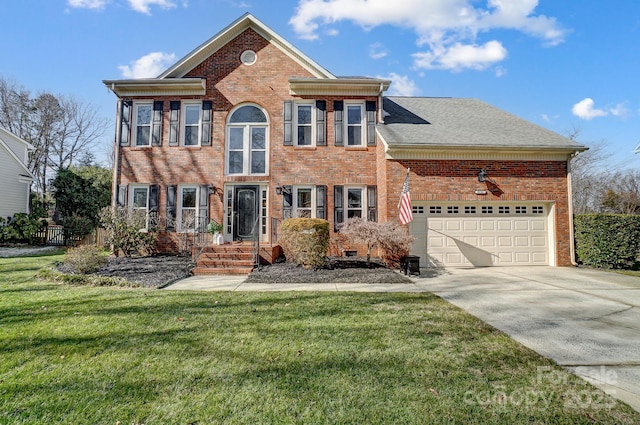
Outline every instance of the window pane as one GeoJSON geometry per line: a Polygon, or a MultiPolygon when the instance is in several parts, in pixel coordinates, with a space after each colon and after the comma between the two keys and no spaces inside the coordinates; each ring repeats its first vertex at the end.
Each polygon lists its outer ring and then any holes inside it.
{"type": "Polygon", "coordinates": [[[361,108],[358,104],[357,106],[348,106],[347,112],[348,116],[348,124],[361,124],[362,120],[361,108]]]}
{"type": "Polygon", "coordinates": [[[360,217],[362,217],[362,213],[361,210],[348,210],[347,218],[360,217]]]}
{"type": "Polygon", "coordinates": [[[265,129],[261,127],[257,128],[252,128],[251,131],[252,136],[251,143],[251,148],[260,150],[265,149],[265,129]]]}
{"type": "Polygon", "coordinates": [[[136,145],[141,146],[145,146],[149,145],[150,130],[150,126],[138,126],[137,128],[136,141],[136,145]]]}
{"type": "Polygon", "coordinates": [[[260,174],[265,173],[266,168],[265,157],[265,151],[253,151],[251,157],[251,174],[260,174]]]}
{"type": "Polygon", "coordinates": [[[362,141],[361,137],[361,127],[354,127],[350,126],[349,128],[348,126],[348,145],[353,146],[357,145],[361,145],[362,141]]]}
{"type": "Polygon", "coordinates": [[[354,189],[348,189],[348,208],[361,208],[362,206],[362,189],[356,189],[358,188],[354,189]]]}
{"type": "Polygon", "coordinates": [[[147,206],[147,188],[134,188],[133,195],[133,208],[146,208],[147,206]]]}
{"type": "Polygon", "coordinates": [[[185,129],[185,137],[184,144],[189,146],[198,144],[199,137],[197,136],[199,135],[198,126],[186,126],[185,129]]]}
{"type": "Polygon", "coordinates": [[[140,125],[149,125],[151,122],[152,107],[149,105],[139,105],[137,109],[137,124],[140,125]]]}
{"type": "Polygon", "coordinates": [[[243,171],[243,151],[230,151],[229,154],[229,174],[241,174],[243,171]]]}
{"type": "Polygon", "coordinates": [[[298,189],[297,198],[297,207],[302,208],[311,208],[312,205],[311,200],[311,194],[312,192],[310,188],[305,188],[303,189],[298,189]]]}
{"type": "Polygon", "coordinates": [[[200,112],[200,106],[193,105],[191,106],[186,106],[185,117],[185,122],[187,125],[194,124],[199,124],[200,112]]]}
{"type": "Polygon", "coordinates": [[[183,188],[182,191],[182,207],[187,207],[195,208],[196,206],[196,197],[197,189],[195,188],[183,188]]]}
{"type": "Polygon", "coordinates": [[[229,138],[230,136],[229,145],[230,150],[243,150],[243,128],[231,128],[229,138]]]}
{"type": "Polygon", "coordinates": [[[234,123],[257,122],[267,122],[266,116],[264,114],[260,109],[254,106],[244,106],[235,111],[230,118],[228,122],[234,123]]]}
{"type": "Polygon", "coordinates": [[[298,135],[297,144],[300,145],[311,145],[311,127],[309,126],[299,126],[298,129],[298,135]]]}
{"type": "Polygon", "coordinates": [[[302,106],[298,106],[298,124],[311,124],[312,114],[311,116],[312,110],[310,105],[300,105],[302,106]]]}

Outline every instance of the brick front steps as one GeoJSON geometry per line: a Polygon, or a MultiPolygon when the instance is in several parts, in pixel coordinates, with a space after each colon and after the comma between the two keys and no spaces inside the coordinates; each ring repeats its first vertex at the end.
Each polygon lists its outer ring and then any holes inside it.
{"type": "Polygon", "coordinates": [[[196,260],[196,266],[192,273],[195,275],[214,275],[218,274],[241,275],[247,275],[252,271],[254,266],[253,247],[251,244],[241,243],[231,243],[233,244],[213,245],[204,247],[196,260]]]}

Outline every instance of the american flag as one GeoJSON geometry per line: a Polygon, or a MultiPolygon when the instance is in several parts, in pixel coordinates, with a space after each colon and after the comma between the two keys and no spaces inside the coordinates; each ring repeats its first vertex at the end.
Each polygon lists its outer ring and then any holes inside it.
{"type": "Polygon", "coordinates": [[[409,189],[409,170],[408,168],[404,183],[399,203],[398,202],[399,214],[399,220],[402,225],[406,225],[413,220],[412,211],[411,201],[409,189]]]}

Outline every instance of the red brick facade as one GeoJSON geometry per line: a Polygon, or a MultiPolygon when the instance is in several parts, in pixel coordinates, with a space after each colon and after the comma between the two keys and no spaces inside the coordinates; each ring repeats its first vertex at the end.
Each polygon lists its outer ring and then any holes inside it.
{"type": "MultiPolygon", "coordinates": [[[[317,94],[307,98],[326,102],[326,146],[298,147],[284,145],[284,101],[303,99],[291,94],[289,78],[313,78],[313,74],[305,67],[249,27],[183,76],[206,79],[206,88],[202,96],[123,96],[122,100],[144,100],[163,101],[162,145],[145,147],[119,146],[116,161],[116,188],[136,183],[159,186],[158,209],[161,217],[167,205],[167,186],[180,184],[208,185],[212,188],[208,202],[208,218],[228,224],[227,190],[235,184],[254,184],[266,188],[267,218],[283,219],[283,196],[280,192],[282,187],[300,185],[322,185],[326,187],[326,218],[334,225],[334,187],[353,185],[376,188],[378,221],[396,219],[398,198],[407,167],[411,167],[411,194],[413,200],[477,200],[489,202],[496,199],[491,193],[484,196],[475,195],[473,191],[487,188],[476,177],[479,169],[484,168],[503,190],[500,200],[546,200],[555,204],[556,256],[558,265],[571,265],[571,259],[566,161],[420,160],[391,160],[385,157],[385,145],[377,139],[377,145],[356,147],[335,146],[334,125],[335,116],[334,101],[353,100],[379,102],[380,96],[364,95],[317,94]],[[244,104],[257,105],[266,112],[268,123],[267,151],[268,159],[268,175],[225,175],[225,156],[228,116],[235,108],[244,104]],[[170,101],[212,100],[211,146],[170,146],[168,142],[170,127],[170,101]],[[252,66],[241,63],[241,54],[249,48],[256,52],[257,60],[252,66]]],[[[180,233],[162,231],[159,250],[173,253],[178,249],[180,233]]],[[[271,229],[263,235],[263,242],[269,242],[271,229]]]]}

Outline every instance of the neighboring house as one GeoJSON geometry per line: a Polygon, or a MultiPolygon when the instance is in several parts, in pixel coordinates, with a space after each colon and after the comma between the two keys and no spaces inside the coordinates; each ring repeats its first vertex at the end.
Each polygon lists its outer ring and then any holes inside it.
{"type": "Polygon", "coordinates": [[[567,266],[572,264],[572,231],[569,159],[584,146],[473,99],[383,97],[391,81],[364,77],[336,77],[247,13],[154,79],[103,81],[118,97],[114,177],[114,197],[119,205],[140,209],[161,217],[159,250],[174,253],[179,247],[181,232],[202,229],[211,218],[224,224],[224,237],[228,242],[249,239],[255,228],[263,245],[275,242],[279,221],[294,216],[329,219],[332,229],[351,216],[383,221],[397,219],[397,205],[408,167],[414,216],[408,230],[417,238],[411,253],[422,256],[422,265],[493,265],[538,264],[567,266]]]}
{"type": "Polygon", "coordinates": [[[28,156],[29,152],[35,149],[32,145],[0,126],[0,176],[2,199],[0,202],[0,216],[5,220],[17,213],[29,213],[30,209],[29,197],[31,184],[34,178],[28,168],[28,156]]]}

